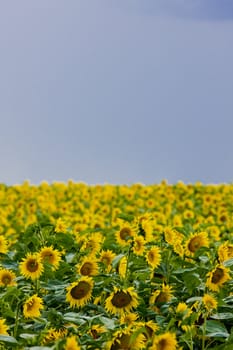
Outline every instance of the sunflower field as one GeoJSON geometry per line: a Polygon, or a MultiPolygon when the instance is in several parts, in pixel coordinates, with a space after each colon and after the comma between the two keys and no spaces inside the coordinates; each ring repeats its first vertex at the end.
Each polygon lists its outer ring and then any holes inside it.
{"type": "Polygon", "coordinates": [[[84,183],[76,183],[70,180],[66,183],[55,182],[51,184],[44,182],[38,185],[33,185],[26,181],[20,185],[8,186],[0,183],[0,349],[63,350],[144,350],[176,350],[233,349],[233,184],[210,185],[178,183],[171,185],[165,181],[152,185],[135,184],[131,185],[88,185],[84,183]]]}

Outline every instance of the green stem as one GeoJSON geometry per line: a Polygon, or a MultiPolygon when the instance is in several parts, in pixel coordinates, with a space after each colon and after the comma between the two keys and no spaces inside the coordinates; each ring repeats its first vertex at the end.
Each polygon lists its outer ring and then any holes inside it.
{"type": "Polygon", "coordinates": [[[127,257],[126,269],[125,278],[125,286],[127,283],[129,272],[129,264],[131,249],[131,244],[128,250],[127,257]]]}
{"type": "Polygon", "coordinates": [[[206,328],[206,318],[208,317],[204,316],[203,330],[202,341],[202,350],[206,349],[205,348],[205,342],[206,328]]]}
{"type": "Polygon", "coordinates": [[[18,327],[19,321],[19,314],[21,301],[17,303],[16,314],[15,324],[13,334],[14,338],[18,337],[17,336],[18,327]]]}

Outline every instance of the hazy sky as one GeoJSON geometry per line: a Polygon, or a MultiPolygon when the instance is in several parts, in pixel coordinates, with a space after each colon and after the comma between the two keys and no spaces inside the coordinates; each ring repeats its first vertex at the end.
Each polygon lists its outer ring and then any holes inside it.
{"type": "Polygon", "coordinates": [[[156,183],[165,178],[171,183],[181,180],[188,182],[202,181],[206,183],[233,182],[233,0],[227,0],[66,0],[14,1],[10,0],[1,3],[0,22],[0,181],[8,184],[19,183],[28,178],[34,184],[46,180],[66,181],[72,179],[89,183],[156,183]]]}

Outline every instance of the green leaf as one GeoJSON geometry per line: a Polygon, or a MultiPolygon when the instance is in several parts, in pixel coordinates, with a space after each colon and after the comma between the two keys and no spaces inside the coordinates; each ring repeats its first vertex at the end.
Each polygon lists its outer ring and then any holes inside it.
{"type": "Polygon", "coordinates": [[[28,349],[33,350],[51,350],[51,347],[36,346],[32,346],[34,347],[31,347],[28,349]]]}
{"type": "Polygon", "coordinates": [[[31,339],[37,336],[37,334],[23,333],[21,335],[20,333],[20,338],[27,339],[31,339]]]}
{"type": "MultiPolygon", "coordinates": [[[[207,320],[206,323],[206,336],[211,337],[215,337],[226,338],[230,335],[229,334],[227,331],[227,330],[223,324],[217,321],[211,320],[207,320]]],[[[203,325],[202,328],[203,330],[203,325]]]]}
{"type": "Polygon", "coordinates": [[[223,264],[225,267],[229,267],[233,265],[233,258],[229,259],[223,262],[223,264]]]}
{"type": "Polygon", "coordinates": [[[233,317],[233,313],[227,312],[223,313],[218,313],[211,316],[211,318],[216,319],[222,320],[225,319],[232,319],[233,317]]]}
{"type": "Polygon", "coordinates": [[[18,344],[17,340],[13,337],[11,336],[4,335],[0,335],[0,342],[4,342],[14,344],[18,344]]]}

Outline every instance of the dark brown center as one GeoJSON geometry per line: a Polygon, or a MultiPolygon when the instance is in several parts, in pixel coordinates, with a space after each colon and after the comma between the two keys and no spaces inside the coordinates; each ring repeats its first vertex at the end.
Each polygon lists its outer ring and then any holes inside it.
{"type": "Polygon", "coordinates": [[[224,271],[221,268],[217,268],[213,274],[212,277],[211,282],[215,284],[218,284],[216,283],[220,282],[224,275],[224,271]]]}
{"type": "Polygon", "coordinates": [[[37,271],[39,266],[38,262],[34,259],[30,259],[27,263],[27,270],[31,272],[35,272],[37,271]]]}
{"type": "Polygon", "coordinates": [[[72,288],[70,293],[73,298],[76,299],[81,299],[85,297],[88,293],[90,291],[90,287],[89,283],[88,283],[84,281],[80,281],[76,286],[72,288]]]}
{"type": "Polygon", "coordinates": [[[89,276],[90,275],[92,271],[92,267],[93,267],[91,263],[87,262],[83,264],[80,270],[80,273],[85,276],[89,276]]]}
{"type": "Polygon", "coordinates": [[[113,305],[114,306],[118,308],[123,308],[130,304],[130,303],[132,300],[132,298],[129,293],[126,293],[122,291],[119,291],[115,293],[111,301],[113,305]]]}

